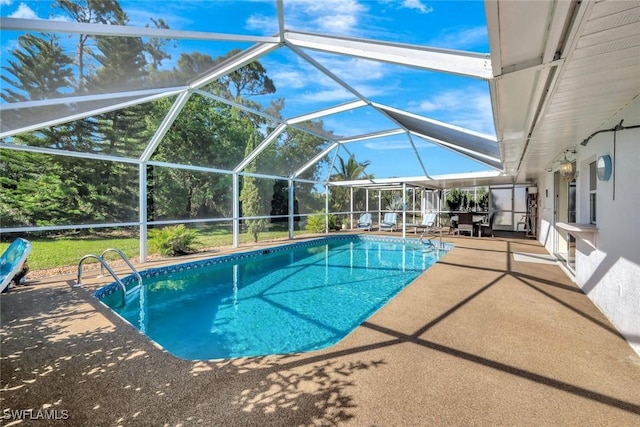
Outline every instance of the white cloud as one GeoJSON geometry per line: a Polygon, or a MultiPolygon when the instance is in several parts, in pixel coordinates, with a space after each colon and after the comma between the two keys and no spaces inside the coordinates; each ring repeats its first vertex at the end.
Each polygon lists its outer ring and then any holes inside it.
{"type": "Polygon", "coordinates": [[[326,68],[332,71],[335,75],[352,83],[367,82],[375,81],[385,78],[385,64],[375,61],[329,54],[314,52],[310,55],[326,68]]]}
{"type": "Polygon", "coordinates": [[[488,94],[473,88],[458,88],[441,92],[429,98],[419,102],[414,102],[410,103],[413,111],[426,112],[431,112],[441,110],[466,110],[471,109],[478,110],[488,105],[490,108],[490,100],[488,94]]]}
{"type": "MultiPolygon", "coordinates": [[[[8,17],[13,18],[40,20],[46,19],[48,18],[40,18],[37,14],[30,6],[23,2],[18,6],[17,10],[10,14],[8,17]]],[[[53,16],[49,16],[48,20],[55,21],[69,22],[71,20],[69,18],[63,15],[57,15],[53,16]]],[[[12,0],[0,0],[3,5],[12,5],[12,0]]]]}
{"type": "MultiPolygon", "coordinates": [[[[320,102],[329,103],[354,100],[355,96],[339,84],[304,60],[298,58],[297,62],[281,63],[270,63],[268,59],[263,61],[279,92],[293,90],[299,92],[290,96],[306,103],[320,102]]],[[[355,58],[351,58],[314,52],[310,54],[318,62],[366,96],[380,95],[389,89],[389,84],[376,84],[380,80],[385,78],[384,64],[355,58]]]]}
{"type": "Polygon", "coordinates": [[[0,0],[0,5],[3,6],[7,6],[12,4],[14,2],[11,0],[0,0]]]}
{"type": "Polygon", "coordinates": [[[333,0],[323,1],[311,0],[313,6],[305,11],[308,16],[316,16],[312,21],[315,25],[314,31],[327,32],[334,34],[345,35],[354,35],[359,32],[358,28],[361,16],[367,10],[364,6],[354,1],[333,0]]]}
{"type": "Polygon", "coordinates": [[[37,15],[27,4],[23,3],[21,3],[16,11],[9,15],[10,18],[35,19],[40,19],[37,15]]]}
{"type": "Polygon", "coordinates": [[[452,49],[466,49],[474,46],[486,44],[488,37],[486,26],[476,26],[478,27],[455,28],[449,28],[440,33],[435,39],[431,40],[428,44],[434,46],[440,46],[452,49]]]}
{"type": "Polygon", "coordinates": [[[299,89],[305,87],[307,83],[307,79],[305,74],[299,71],[295,70],[288,69],[284,67],[280,67],[274,72],[268,73],[276,85],[276,88],[280,87],[294,89],[299,89]]]}
{"type": "MultiPolygon", "coordinates": [[[[353,35],[359,32],[361,18],[368,10],[367,6],[355,0],[289,0],[284,2],[285,27],[293,29],[301,29],[305,31],[324,32],[340,35],[353,35]]],[[[251,15],[246,24],[248,28],[262,28],[270,23],[269,30],[273,32],[273,17],[265,17],[258,15],[251,15]]]]}
{"type": "Polygon", "coordinates": [[[324,89],[310,93],[305,93],[304,96],[305,101],[310,102],[335,102],[353,99],[354,95],[341,87],[336,88],[324,89]]]}
{"type": "Polygon", "coordinates": [[[413,104],[416,106],[416,110],[423,112],[431,112],[439,110],[452,110],[463,107],[465,102],[465,93],[461,90],[453,90],[440,93],[429,99],[413,104]]]}
{"type": "Polygon", "coordinates": [[[487,92],[476,88],[466,87],[441,92],[427,99],[417,102],[410,102],[408,110],[417,113],[427,113],[431,116],[438,119],[461,127],[490,135],[495,134],[490,96],[487,92]]]}
{"type": "Polygon", "coordinates": [[[290,6],[295,10],[300,11],[308,15],[338,16],[339,15],[355,16],[368,10],[368,8],[364,5],[355,0],[325,0],[321,1],[315,0],[292,0],[286,2],[286,6],[290,6]]]}
{"type": "Polygon", "coordinates": [[[429,6],[426,5],[419,0],[404,0],[402,3],[402,7],[411,9],[415,9],[424,14],[433,12],[433,8],[429,6]]]}
{"type": "Polygon", "coordinates": [[[269,73],[279,91],[283,88],[296,91],[296,93],[289,95],[288,98],[295,98],[306,103],[325,102],[336,102],[354,98],[353,95],[326,76],[313,69],[293,69],[280,66],[275,72],[269,73]]]}
{"type": "Polygon", "coordinates": [[[322,31],[326,31],[335,34],[349,34],[356,26],[358,22],[357,17],[350,15],[337,15],[335,16],[323,16],[316,19],[315,22],[318,28],[322,31]]]}
{"type": "Polygon", "coordinates": [[[277,22],[274,18],[265,16],[263,15],[253,14],[246,20],[245,28],[251,30],[260,30],[261,33],[266,34],[275,34],[278,30],[278,26],[277,22]]]}

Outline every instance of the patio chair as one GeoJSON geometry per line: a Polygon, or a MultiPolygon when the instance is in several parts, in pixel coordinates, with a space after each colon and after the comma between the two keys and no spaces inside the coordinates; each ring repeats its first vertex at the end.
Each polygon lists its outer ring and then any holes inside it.
{"type": "Polygon", "coordinates": [[[450,212],[449,215],[449,234],[456,234],[457,230],[458,220],[458,215],[450,212]]]}
{"type": "Polygon", "coordinates": [[[458,234],[465,232],[468,232],[470,236],[473,236],[474,232],[473,214],[465,212],[458,214],[458,225],[457,230],[458,234]]]}
{"type": "Polygon", "coordinates": [[[31,251],[31,243],[25,239],[19,238],[12,242],[0,258],[0,292],[4,292],[12,282],[19,283],[26,273],[26,271],[21,273],[21,271],[28,255],[31,251]]]}
{"type": "Polygon", "coordinates": [[[382,222],[380,222],[379,227],[380,230],[386,230],[393,231],[396,229],[397,225],[397,213],[393,212],[395,213],[385,213],[384,217],[382,222]]]}
{"type": "Polygon", "coordinates": [[[491,235],[489,236],[494,237],[493,223],[494,223],[495,212],[491,212],[489,215],[488,223],[481,223],[480,226],[480,233],[481,237],[487,235],[491,235]]]}
{"type": "Polygon", "coordinates": [[[371,213],[364,213],[359,217],[357,225],[358,229],[360,229],[370,231],[372,227],[372,217],[371,213]]]}

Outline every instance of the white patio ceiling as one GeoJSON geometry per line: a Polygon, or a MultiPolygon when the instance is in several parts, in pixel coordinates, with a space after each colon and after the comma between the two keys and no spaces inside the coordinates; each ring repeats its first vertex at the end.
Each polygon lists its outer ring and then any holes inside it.
{"type": "Polygon", "coordinates": [[[493,105],[497,136],[506,172],[519,181],[531,180],[552,166],[564,150],[575,148],[599,128],[610,126],[611,118],[640,95],[640,1],[561,1],[557,2],[535,1],[490,1],[485,3],[486,7],[493,68],[493,105]]]}
{"type": "MultiPolygon", "coordinates": [[[[565,149],[574,147],[604,125],[640,93],[640,1],[507,1],[485,1],[486,14],[491,54],[483,54],[436,49],[419,46],[308,33],[288,30],[281,1],[277,1],[280,32],[272,37],[267,37],[48,21],[0,18],[2,30],[148,37],[152,36],[191,40],[250,42],[251,46],[204,74],[168,87],[139,90],[127,89],[79,97],[47,99],[1,105],[2,123],[0,134],[2,138],[163,97],[178,95],[176,101],[141,157],[129,160],[146,161],[192,94],[214,96],[200,90],[204,85],[242,66],[286,48],[313,66],[340,87],[353,95],[353,101],[283,119],[268,117],[272,122],[297,127],[304,121],[368,107],[393,124],[390,128],[366,134],[340,135],[320,135],[331,143],[324,155],[339,146],[348,147],[353,141],[374,140],[386,135],[403,134],[412,145],[422,169],[420,175],[402,176],[402,169],[392,178],[378,179],[379,184],[404,182],[433,188],[512,183],[528,183],[550,166],[565,149]],[[445,73],[489,82],[497,139],[376,102],[361,93],[348,79],[337,75],[310,55],[311,51],[350,56],[431,72],[445,73]],[[485,165],[494,172],[432,176],[414,146],[414,138],[424,139],[485,165]],[[31,116],[26,123],[19,113],[26,108],[35,108],[47,113],[31,116]]],[[[290,173],[293,178],[323,156],[316,156],[301,168],[290,173]]],[[[34,147],[14,146],[6,140],[1,147],[39,151],[34,147]]],[[[220,100],[262,116],[266,115],[224,99],[220,100]]],[[[256,155],[270,142],[271,134],[252,156],[256,155]]],[[[235,169],[241,170],[247,159],[235,169]]]]}

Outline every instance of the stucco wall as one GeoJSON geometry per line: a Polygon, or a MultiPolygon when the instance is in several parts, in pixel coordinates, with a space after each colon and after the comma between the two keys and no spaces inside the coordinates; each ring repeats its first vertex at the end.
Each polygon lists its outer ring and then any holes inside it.
{"type": "MultiPolygon", "coordinates": [[[[582,240],[577,240],[576,251],[575,280],[582,289],[622,333],[636,352],[640,355],[640,128],[599,134],[593,137],[585,147],[578,144],[576,158],[579,174],[577,181],[577,223],[589,223],[589,164],[602,155],[610,154],[613,164],[613,172],[609,181],[597,181],[597,229],[592,244],[582,240]],[[614,152],[614,135],[615,139],[615,157],[614,152]]],[[[541,219],[539,239],[551,254],[554,250],[555,231],[553,227],[553,208],[554,194],[553,171],[540,177],[538,184],[541,194],[539,207],[541,219]]],[[[612,128],[624,118],[623,126],[640,125],[640,97],[621,113],[602,126],[602,130],[612,128]]]]}

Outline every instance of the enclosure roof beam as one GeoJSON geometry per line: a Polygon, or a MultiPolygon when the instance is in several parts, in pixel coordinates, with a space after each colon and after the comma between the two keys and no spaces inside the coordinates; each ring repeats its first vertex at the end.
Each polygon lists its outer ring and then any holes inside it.
{"type": "Polygon", "coordinates": [[[430,179],[427,169],[422,160],[422,158],[419,153],[411,135],[411,133],[408,133],[407,136],[414,151],[416,158],[418,161],[423,171],[425,176],[430,179]]]}
{"type": "Polygon", "coordinates": [[[334,142],[328,146],[300,168],[293,174],[293,178],[297,178],[300,174],[316,163],[329,153],[340,144],[336,142],[334,142]]]}
{"type": "Polygon", "coordinates": [[[3,16],[0,20],[0,26],[3,30],[11,30],[35,32],[75,34],[83,34],[101,36],[110,36],[175,39],[210,41],[229,41],[259,43],[280,43],[279,37],[272,37],[243,35],[192,31],[178,30],[161,28],[115,25],[110,25],[98,23],[86,23],[37,19],[9,18],[3,16]]]}
{"type": "Polygon", "coordinates": [[[351,110],[367,105],[365,101],[361,100],[357,100],[352,102],[346,103],[307,114],[291,118],[287,120],[287,124],[293,124],[311,120],[322,117],[342,112],[351,110]]]}
{"type": "Polygon", "coordinates": [[[382,131],[365,134],[358,135],[351,137],[342,138],[338,140],[341,144],[345,144],[355,142],[371,139],[373,139],[401,134],[408,132],[403,129],[392,129],[390,130],[382,131]]]}
{"type": "Polygon", "coordinates": [[[61,117],[46,121],[37,123],[19,128],[11,129],[5,132],[0,132],[0,138],[3,138],[21,133],[35,131],[48,127],[70,122],[113,111],[130,107],[136,105],[142,104],[159,99],[174,95],[180,91],[176,91],[169,93],[156,93],[152,95],[114,104],[104,107],[94,108],[84,112],[61,117]]]}
{"type": "Polygon", "coordinates": [[[35,108],[68,104],[73,103],[81,103],[113,99],[137,97],[144,97],[156,94],[160,94],[164,97],[172,96],[189,89],[186,85],[181,87],[163,88],[147,89],[135,91],[130,91],[76,96],[52,98],[46,99],[0,104],[0,112],[20,109],[35,108]]]}
{"type": "Polygon", "coordinates": [[[180,94],[165,117],[147,146],[141,156],[141,161],[147,161],[149,160],[159,144],[186,104],[192,93],[188,91],[180,94]]]}
{"type": "Polygon", "coordinates": [[[251,63],[260,57],[269,53],[277,49],[281,46],[280,43],[265,43],[263,44],[258,44],[240,52],[230,58],[215,66],[202,76],[195,79],[190,83],[190,88],[195,89],[200,88],[217,79],[238,69],[251,63]]]}
{"type": "Polygon", "coordinates": [[[493,78],[490,55],[470,52],[466,52],[395,43],[309,33],[286,31],[285,36],[287,43],[298,47],[378,61],[459,75],[469,77],[489,80],[493,78]]]}
{"type": "Polygon", "coordinates": [[[200,89],[194,89],[192,92],[218,101],[241,110],[264,118],[275,123],[285,123],[284,119],[279,118],[268,114],[262,111],[257,110],[239,103],[211,93],[205,91],[200,89]]]}
{"type": "Polygon", "coordinates": [[[140,164],[140,160],[131,158],[108,155],[58,149],[43,147],[18,145],[9,143],[1,143],[0,148],[5,149],[28,152],[59,156],[71,157],[104,161],[108,161],[132,164],[140,164]]]}
{"type": "Polygon", "coordinates": [[[287,126],[285,124],[281,124],[275,128],[258,146],[254,148],[252,152],[247,156],[234,169],[234,173],[239,173],[252,161],[263,151],[264,151],[271,142],[278,138],[279,135],[285,130],[287,126]]]}
{"type": "Polygon", "coordinates": [[[318,62],[306,53],[293,44],[287,43],[287,45],[291,50],[311,64],[319,70],[324,74],[333,80],[341,86],[346,90],[367,103],[369,103],[368,99],[354,88],[318,62]]]}

